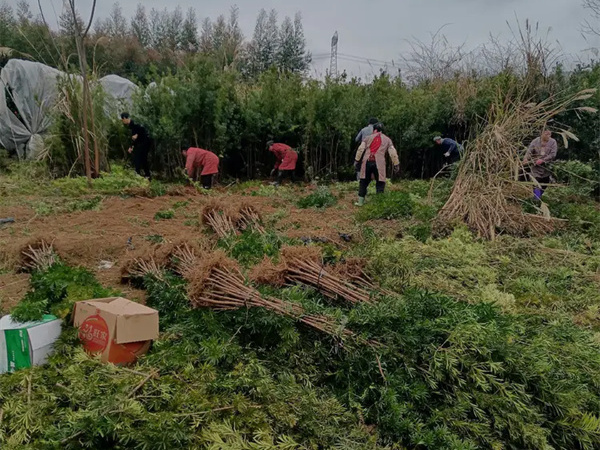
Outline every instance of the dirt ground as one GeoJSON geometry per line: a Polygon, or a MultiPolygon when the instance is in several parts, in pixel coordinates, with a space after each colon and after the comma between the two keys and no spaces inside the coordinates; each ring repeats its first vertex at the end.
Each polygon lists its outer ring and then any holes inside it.
{"type": "MultiPolygon", "coordinates": [[[[28,288],[27,275],[18,274],[22,251],[29,245],[42,239],[52,244],[62,259],[71,265],[83,266],[95,272],[100,282],[107,286],[116,287],[133,299],[143,300],[143,292],[121,284],[121,267],[133,257],[152,251],[161,243],[198,242],[216,241],[214,234],[202,222],[202,209],[211,201],[234,209],[243,204],[253,205],[263,217],[264,221],[286,236],[296,238],[323,238],[342,243],[339,233],[355,235],[358,228],[354,221],[353,195],[346,195],[333,207],[322,210],[296,209],[294,202],[278,197],[264,197],[230,192],[222,188],[206,196],[191,190],[183,196],[167,196],[154,198],[132,197],[127,198],[105,197],[99,210],[40,216],[24,201],[17,206],[2,207],[2,216],[14,217],[16,222],[0,228],[0,266],[6,274],[0,276],[0,292],[4,302],[9,305],[20,299],[28,288]],[[170,209],[176,210],[174,219],[155,220],[155,213],[170,209]]],[[[298,190],[298,196],[307,194],[308,190],[298,190]]]]}

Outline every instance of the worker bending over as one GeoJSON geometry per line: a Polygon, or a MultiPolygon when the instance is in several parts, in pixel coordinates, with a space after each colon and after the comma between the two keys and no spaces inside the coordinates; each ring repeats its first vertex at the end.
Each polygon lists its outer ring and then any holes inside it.
{"type": "Polygon", "coordinates": [[[556,140],[551,137],[552,133],[548,130],[544,130],[540,137],[533,140],[529,146],[523,161],[527,175],[534,178],[540,185],[534,187],[534,195],[537,200],[541,200],[544,190],[544,185],[550,183],[551,173],[547,166],[548,164],[556,159],[558,147],[556,140]]]}
{"type": "Polygon", "coordinates": [[[218,173],[219,161],[219,157],[215,154],[205,149],[191,147],[187,149],[182,149],[182,153],[186,160],[186,171],[189,179],[195,182],[200,178],[201,183],[204,189],[211,189],[214,180],[214,176],[218,173]]]}
{"type": "Polygon", "coordinates": [[[372,178],[376,179],[376,189],[378,194],[383,193],[385,189],[386,179],[386,155],[389,154],[393,164],[395,173],[399,172],[399,161],[398,154],[390,138],[383,134],[383,124],[379,123],[374,126],[374,130],[373,134],[364,140],[357,151],[355,159],[355,166],[357,170],[360,168],[360,177],[357,207],[363,205],[367,194],[367,190],[372,178]]]}
{"type": "Polygon", "coordinates": [[[435,144],[442,147],[446,160],[446,164],[452,164],[459,161],[461,158],[462,146],[452,139],[448,138],[443,138],[440,136],[436,136],[434,139],[435,144]]]}
{"type": "Polygon", "coordinates": [[[271,177],[278,175],[275,184],[276,186],[280,185],[285,176],[289,176],[293,183],[295,180],[295,171],[298,158],[297,152],[287,145],[282,143],[274,143],[272,140],[267,143],[268,150],[272,152],[275,155],[276,161],[274,168],[271,172],[271,177]]]}

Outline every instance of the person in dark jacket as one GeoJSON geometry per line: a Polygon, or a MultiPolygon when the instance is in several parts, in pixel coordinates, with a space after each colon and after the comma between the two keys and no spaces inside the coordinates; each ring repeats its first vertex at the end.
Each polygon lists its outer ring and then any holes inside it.
{"type": "Polygon", "coordinates": [[[435,144],[441,146],[444,151],[444,155],[447,164],[452,164],[459,161],[461,158],[462,146],[452,139],[448,138],[443,138],[438,136],[434,138],[435,144]]]}
{"type": "Polygon", "coordinates": [[[130,117],[129,113],[123,112],[121,116],[122,123],[131,130],[132,146],[128,149],[128,153],[132,155],[134,167],[137,174],[142,175],[142,169],[146,178],[151,179],[151,174],[148,159],[150,148],[150,139],[148,131],[141,125],[134,122],[130,117]]]}
{"type": "MultiPolygon", "coordinates": [[[[374,127],[379,121],[375,118],[370,118],[367,126],[362,129],[355,138],[355,142],[360,145],[365,139],[372,135],[374,131],[374,127]]],[[[356,174],[357,180],[360,181],[360,171],[357,171],[356,174]]]]}

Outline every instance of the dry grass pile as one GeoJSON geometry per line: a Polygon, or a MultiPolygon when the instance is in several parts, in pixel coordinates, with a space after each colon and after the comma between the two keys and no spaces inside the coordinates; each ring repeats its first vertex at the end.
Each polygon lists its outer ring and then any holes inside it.
{"type": "MultiPolygon", "coordinates": [[[[552,98],[536,104],[517,99],[510,98],[494,103],[491,108],[486,123],[475,138],[467,147],[451,194],[447,202],[440,212],[438,218],[442,223],[452,223],[461,221],[480,236],[489,239],[494,239],[498,232],[506,232],[519,235],[528,234],[538,235],[550,232],[562,225],[559,220],[524,213],[519,202],[532,196],[531,186],[518,182],[518,175],[524,171],[522,161],[523,142],[540,133],[555,116],[570,110],[585,112],[595,112],[594,108],[574,106],[577,102],[588,99],[594,94],[596,90],[586,90],[559,101],[552,98]]],[[[569,139],[577,138],[567,130],[559,129],[554,131],[560,134],[567,145],[569,139]]]]}

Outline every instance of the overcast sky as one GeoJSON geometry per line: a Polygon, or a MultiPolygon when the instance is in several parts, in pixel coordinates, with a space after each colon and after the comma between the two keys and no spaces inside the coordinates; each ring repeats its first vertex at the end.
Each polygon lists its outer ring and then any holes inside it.
{"type": "MultiPolygon", "coordinates": [[[[515,23],[515,14],[523,21],[538,22],[544,30],[550,29],[550,40],[559,42],[564,54],[579,55],[583,51],[599,44],[595,41],[586,42],[581,32],[581,23],[589,16],[581,5],[582,0],[299,0],[240,0],[228,4],[220,0],[142,0],[148,11],[153,8],[195,7],[200,22],[205,17],[215,18],[222,13],[227,14],[230,6],[236,3],[240,11],[240,24],[246,36],[251,36],[258,11],[262,8],[268,9],[275,8],[281,17],[288,15],[293,16],[298,10],[302,14],[308,46],[313,55],[329,54],[332,34],[337,30],[339,34],[339,53],[383,61],[399,61],[409,48],[407,40],[413,38],[428,40],[431,33],[446,25],[443,32],[451,42],[458,44],[465,42],[471,49],[486,41],[491,33],[509,38],[511,34],[506,22],[515,23]]],[[[340,59],[338,65],[340,70],[347,69],[351,74],[366,77],[379,71],[379,67],[340,59]]],[[[60,10],[62,0],[41,0],[47,16],[54,16],[53,9],[60,10]]],[[[119,0],[125,15],[131,17],[140,0],[119,0]]],[[[98,0],[97,12],[99,16],[106,16],[115,2],[111,0],[98,0]]],[[[322,74],[329,65],[329,60],[315,58],[313,73],[322,74]]],[[[82,11],[88,8],[92,0],[76,0],[82,11]]],[[[16,4],[16,0],[7,0],[11,4],[16,4]]]]}

